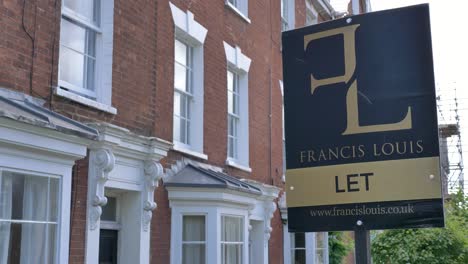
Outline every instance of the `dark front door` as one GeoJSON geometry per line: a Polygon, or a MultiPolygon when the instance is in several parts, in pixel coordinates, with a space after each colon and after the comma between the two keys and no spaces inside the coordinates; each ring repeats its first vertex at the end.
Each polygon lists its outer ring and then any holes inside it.
{"type": "Polygon", "coordinates": [[[100,232],[99,256],[99,264],[117,264],[117,256],[118,234],[118,230],[113,230],[101,229],[100,232]]]}

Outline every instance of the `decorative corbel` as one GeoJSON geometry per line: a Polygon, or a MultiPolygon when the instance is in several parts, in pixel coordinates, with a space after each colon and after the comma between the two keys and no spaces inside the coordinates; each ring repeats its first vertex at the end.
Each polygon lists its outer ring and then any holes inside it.
{"type": "Polygon", "coordinates": [[[142,226],[144,231],[147,232],[149,228],[152,217],[152,211],[158,206],[154,200],[154,191],[158,184],[159,180],[163,177],[163,172],[164,174],[163,168],[161,164],[153,160],[147,160],[144,164],[144,183],[145,187],[144,192],[145,198],[143,208],[143,213],[142,226]]]}
{"type": "Polygon", "coordinates": [[[89,202],[89,213],[90,229],[93,230],[98,227],[98,222],[102,213],[102,206],[105,206],[107,203],[107,199],[104,194],[104,188],[105,184],[108,179],[108,174],[113,168],[115,164],[115,158],[111,150],[105,149],[98,149],[96,150],[92,150],[90,154],[90,170],[89,181],[90,181],[88,185],[90,193],[88,196],[89,202]]]}
{"type": "Polygon", "coordinates": [[[271,226],[271,220],[273,217],[275,210],[276,212],[277,207],[275,202],[271,201],[266,201],[265,204],[265,222],[264,220],[265,226],[265,231],[264,229],[265,237],[265,241],[267,241],[270,239],[272,230],[273,230],[271,226]]]}

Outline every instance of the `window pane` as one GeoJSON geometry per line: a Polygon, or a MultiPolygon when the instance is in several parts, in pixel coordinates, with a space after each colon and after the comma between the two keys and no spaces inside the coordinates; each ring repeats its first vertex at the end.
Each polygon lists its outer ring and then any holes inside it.
{"type": "Polygon", "coordinates": [[[180,142],[182,142],[188,144],[186,136],[186,120],[182,118],[180,120],[180,142]]]}
{"type": "Polygon", "coordinates": [[[66,19],[62,19],[61,31],[60,40],[61,44],[69,48],[82,53],[85,53],[86,30],[86,29],[75,24],[66,19]]]}
{"type": "Polygon", "coordinates": [[[234,91],[234,73],[230,72],[232,71],[227,71],[227,85],[228,91],[234,91]]]}
{"type": "Polygon", "coordinates": [[[292,250],[291,259],[291,264],[306,264],[306,251],[304,250],[292,250]]]}
{"type": "Polygon", "coordinates": [[[325,248],[325,237],[326,233],[322,232],[314,234],[316,235],[316,247],[319,248],[325,248]]]}
{"type": "Polygon", "coordinates": [[[94,31],[88,30],[87,33],[87,45],[86,54],[94,58],[96,57],[96,34],[94,31]]]}
{"type": "Polygon", "coordinates": [[[230,91],[228,89],[228,113],[235,113],[234,104],[234,94],[230,91]]]}
{"type": "Polygon", "coordinates": [[[84,56],[67,48],[62,46],[60,50],[60,79],[74,85],[78,87],[83,87],[84,85],[83,79],[84,73],[84,56]]]}
{"type": "Polygon", "coordinates": [[[237,0],[229,0],[229,4],[230,3],[235,6],[237,7],[237,0]]]}
{"type": "Polygon", "coordinates": [[[235,158],[234,151],[234,139],[232,137],[228,137],[228,156],[232,158],[235,158]]]}
{"type": "Polygon", "coordinates": [[[316,250],[316,259],[315,263],[318,264],[325,264],[325,257],[324,252],[326,252],[322,249],[320,250],[316,250]]]}
{"type": "Polygon", "coordinates": [[[221,249],[222,257],[222,263],[225,264],[240,264],[242,263],[243,245],[235,245],[223,244],[221,249]]]}
{"type": "Polygon", "coordinates": [[[181,94],[177,92],[175,92],[174,95],[174,115],[181,116],[181,98],[181,94]]]}
{"type": "Polygon", "coordinates": [[[65,0],[64,3],[67,8],[71,9],[75,12],[79,14],[80,18],[93,23],[97,25],[99,25],[99,2],[101,1],[95,0],[65,0]]]}
{"type": "Polygon", "coordinates": [[[182,252],[183,254],[182,259],[182,263],[185,264],[205,264],[205,245],[203,244],[184,244],[182,248],[182,252]]]}
{"type": "Polygon", "coordinates": [[[205,241],[205,217],[203,216],[183,216],[183,241],[205,241]]]}
{"type": "Polygon", "coordinates": [[[93,80],[95,80],[94,75],[95,77],[95,59],[91,58],[92,57],[87,57],[87,66],[86,73],[87,71],[86,80],[86,86],[85,88],[91,91],[94,91],[95,89],[94,85],[95,81],[93,80]]]}
{"type": "Polygon", "coordinates": [[[56,242],[56,225],[54,224],[18,223],[0,222],[0,238],[1,244],[0,251],[0,260],[3,260],[2,257],[7,259],[6,263],[25,263],[50,264],[55,263],[56,242]]]}
{"type": "Polygon", "coordinates": [[[305,233],[295,233],[294,240],[295,249],[296,248],[305,248],[305,233]]]}
{"type": "Polygon", "coordinates": [[[185,91],[187,90],[187,71],[185,67],[177,63],[175,63],[174,76],[174,87],[180,90],[185,91]]]}
{"type": "Polygon", "coordinates": [[[234,114],[239,115],[239,95],[237,92],[235,95],[234,93],[233,104],[233,108],[234,106],[233,112],[234,114]]]}
{"type": "Polygon", "coordinates": [[[177,110],[179,116],[182,117],[187,118],[187,101],[188,99],[186,95],[178,92],[174,93],[177,94],[178,106],[179,107],[178,112],[177,110]]]}
{"type": "Polygon", "coordinates": [[[102,207],[102,212],[101,219],[107,221],[116,221],[117,202],[115,197],[107,197],[107,201],[108,200],[106,205],[102,207]]]}
{"type": "Polygon", "coordinates": [[[232,138],[233,134],[233,118],[232,116],[228,114],[228,136],[231,136],[232,138]]]}
{"type": "Polygon", "coordinates": [[[15,173],[4,172],[1,176],[1,185],[0,208],[1,219],[31,220],[34,221],[49,221],[53,222],[57,221],[58,209],[58,200],[57,196],[59,191],[59,179],[44,177],[26,175],[15,173]]]}
{"type": "Polygon", "coordinates": [[[186,65],[187,67],[187,49],[188,49],[187,45],[183,43],[176,39],[175,42],[175,61],[183,65],[186,65]]]}
{"type": "Polygon", "coordinates": [[[190,121],[188,120],[186,120],[186,136],[185,143],[189,145],[191,144],[190,137],[190,121]]]}
{"type": "Polygon", "coordinates": [[[243,240],[243,220],[241,217],[237,217],[223,216],[223,224],[222,241],[233,242],[242,242],[243,240]]]}
{"type": "Polygon", "coordinates": [[[180,123],[181,121],[179,117],[175,116],[174,117],[174,121],[173,134],[174,140],[181,142],[182,141],[181,138],[180,127],[180,123]]]}

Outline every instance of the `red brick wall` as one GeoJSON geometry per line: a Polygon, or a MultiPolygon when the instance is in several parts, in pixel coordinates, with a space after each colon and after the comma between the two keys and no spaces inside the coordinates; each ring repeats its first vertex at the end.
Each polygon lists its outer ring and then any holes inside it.
{"type": "MultiPolygon", "coordinates": [[[[105,121],[127,128],[139,134],[172,140],[173,80],[173,60],[174,28],[168,0],[149,0],[129,1],[115,0],[114,13],[114,40],[112,105],[118,110],[118,115],[111,115],[57,96],[51,92],[57,83],[57,77],[60,13],[61,0],[49,0],[25,1],[24,16],[25,27],[35,40],[34,62],[31,92],[29,87],[32,49],[32,42],[23,29],[23,0],[5,0],[0,2],[0,86],[44,98],[51,109],[81,122],[105,121]]],[[[190,10],[195,16],[195,20],[208,29],[204,50],[204,94],[204,151],[209,157],[209,163],[225,168],[230,175],[252,179],[282,187],[282,139],[281,104],[282,100],[279,83],[282,78],[280,42],[280,1],[249,0],[250,25],[227,7],[222,0],[172,0],[174,4],[182,10],[190,10]],[[250,165],[253,173],[247,173],[225,166],[227,147],[227,127],[226,62],[223,41],[241,48],[243,53],[252,59],[249,74],[250,165]]],[[[83,263],[86,214],[87,172],[87,159],[77,163],[74,169],[73,179],[70,263],[83,263]]],[[[158,207],[153,215],[151,245],[152,263],[168,264],[170,256],[170,211],[166,191],[161,185],[155,194],[158,207]]],[[[272,221],[273,232],[270,241],[270,264],[283,263],[282,238],[282,226],[280,216],[277,211],[272,221]]],[[[303,26],[305,19],[305,6],[302,0],[296,0],[296,26],[303,26]]],[[[162,162],[168,165],[181,158],[182,154],[170,152],[169,157],[162,162]]]]}

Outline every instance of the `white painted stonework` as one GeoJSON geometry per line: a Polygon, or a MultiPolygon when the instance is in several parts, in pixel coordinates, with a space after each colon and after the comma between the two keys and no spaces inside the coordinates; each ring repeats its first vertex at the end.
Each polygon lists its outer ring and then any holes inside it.
{"type": "Polygon", "coordinates": [[[0,171],[12,172],[36,176],[47,176],[59,178],[61,191],[58,198],[58,210],[59,214],[58,223],[57,246],[54,258],[57,263],[68,263],[69,253],[71,184],[72,168],[76,160],[80,159],[86,156],[86,146],[90,141],[75,136],[62,133],[57,131],[20,122],[8,119],[0,118],[0,171]]]}
{"type": "Polygon", "coordinates": [[[150,243],[150,225],[152,217],[152,212],[157,206],[154,200],[154,191],[163,175],[163,169],[158,160],[166,156],[171,144],[160,139],[140,136],[133,133],[126,129],[109,124],[92,124],[100,132],[99,141],[90,147],[89,171],[88,180],[88,199],[87,203],[88,213],[86,235],[86,263],[98,263],[99,251],[100,218],[102,211],[102,207],[107,204],[106,189],[115,193],[122,193],[125,197],[120,204],[119,217],[122,221],[118,242],[118,257],[119,263],[149,263],[150,243]]]}
{"type": "MultiPolygon", "coordinates": [[[[272,231],[271,220],[277,208],[275,200],[278,196],[280,188],[249,180],[240,180],[260,189],[262,194],[248,193],[232,189],[222,188],[178,187],[166,186],[171,209],[171,264],[182,264],[182,220],[184,215],[205,215],[206,232],[206,263],[211,264],[221,263],[221,250],[220,246],[221,236],[221,216],[226,215],[242,217],[244,221],[244,234],[243,263],[260,264],[268,264],[268,242],[272,231]],[[251,255],[248,244],[250,239],[253,243],[255,254],[251,255]]],[[[174,176],[188,164],[193,164],[215,171],[222,172],[221,168],[185,159],[179,161],[166,171],[164,181],[174,176]]]]}

